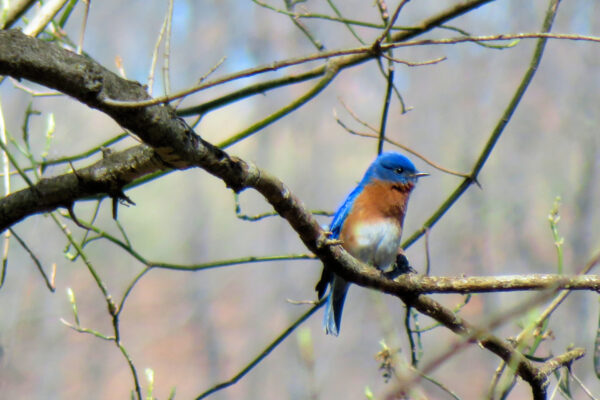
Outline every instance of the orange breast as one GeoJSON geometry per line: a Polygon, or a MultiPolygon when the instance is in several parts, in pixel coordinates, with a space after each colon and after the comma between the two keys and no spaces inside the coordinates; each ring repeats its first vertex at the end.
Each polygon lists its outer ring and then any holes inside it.
{"type": "Polygon", "coordinates": [[[402,225],[409,196],[415,184],[409,183],[403,184],[386,182],[378,180],[365,186],[361,193],[354,202],[353,211],[361,213],[362,217],[367,218],[396,218],[402,225]]]}
{"type": "MultiPolygon", "coordinates": [[[[355,200],[351,210],[342,227],[340,235],[344,248],[356,257],[361,258],[360,254],[365,254],[365,248],[370,246],[360,234],[361,228],[366,224],[375,224],[388,223],[391,227],[396,226],[390,232],[395,231],[398,242],[404,218],[408,199],[411,191],[414,186],[412,183],[400,184],[380,181],[376,181],[367,185],[355,200]]],[[[377,247],[379,243],[373,243],[372,247],[377,247]]]]}

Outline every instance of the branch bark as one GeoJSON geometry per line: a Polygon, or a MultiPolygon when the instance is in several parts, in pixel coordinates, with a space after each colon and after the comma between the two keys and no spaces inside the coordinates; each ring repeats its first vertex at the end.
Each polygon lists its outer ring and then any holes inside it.
{"type": "Polygon", "coordinates": [[[121,198],[123,185],[140,177],[164,167],[162,161],[156,157],[153,149],[145,145],[140,145],[108,156],[90,166],[75,171],[75,172],[41,180],[33,186],[13,193],[0,200],[0,229],[4,230],[26,217],[38,213],[51,211],[60,207],[71,208],[75,201],[104,193],[116,199],[121,198]]]}
{"type": "Polygon", "coordinates": [[[389,287],[379,289],[386,291],[396,292],[410,288],[411,291],[422,294],[429,293],[473,293],[552,289],[587,290],[600,291],[600,275],[581,275],[569,276],[554,274],[540,274],[496,276],[452,277],[443,277],[416,275],[402,275],[391,283],[389,287]]]}

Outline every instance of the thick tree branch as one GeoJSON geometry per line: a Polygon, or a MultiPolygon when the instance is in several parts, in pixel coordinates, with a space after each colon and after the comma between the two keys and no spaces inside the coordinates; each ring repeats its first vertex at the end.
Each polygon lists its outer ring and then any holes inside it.
{"type": "Polygon", "coordinates": [[[33,186],[13,193],[0,200],[0,229],[5,230],[22,219],[33,214],[55,210],[59,207],[70,208],[75,201],[100,194],[107,194],[112,197],[117,198],[121,197],[123,185],[158,169],[163,168],[163,164],[155,155],[154,151],[146,145],[139,145],[124,151],[110,155],[92,165],[73,172],[55,177],[43,179],[33,186]]]}
{"type": "MultiPolygon", "coordinates": [[[[133,132],[154,149],[153,156],[147,148],[143,155],[149,159],[138,163],[125,164],[125,171],[134,173],[129,178],[155,170],[160,161],[172,168],[200,167],[223,180],[233,190],[240,191],[250,187],[259,191],[282,217],[286,219],[298,233],[308,248],[320,256],[322,260],[340,265],[340,259],[353,266],[354,273],[349,278],[364,284],[363,280],[372,281],[374,277],[367,274],[371,268],[360,263],[343,251],[340,246],[329,246],[325,235],[319,224],[282,182],[250,163],[229,155],[202,139],[168,106],[158,105],[141,108],[119,108],[108,106],[101,100],[108,97],[129,100],[140,100],[150,98],[142,85],[119,77],[89,58],[76,54],[52,44],[26,36],[17,30],[0,31],[0,73],[17,78],[24,78],[60,91],[112,117],[117,123],[133,132]]],[[[95,193],[90,182],[86,182],[85,189],[77,186],[77,179],[94,177],[93,172],[101,172],[107,161],[103,159],[99,164],[80,170],[75,173],[41,181],[36,187],[24,189],[0,200],[0,229],[4,230],[26,216],[70,204],[75,200],[95,194],[102,194],[119,186],[125,179],[97,185],[95,193]],[[27,198],[29,210],[18,213],[8,212],[14,208],[13,203],[27,198]],[[76,188],[75,193],[58,195],[61,187],[76,188]],[[45,187],[51,183],[58,187],[53,191],[45,187]],[[47,195],[52,199],[41,199],[40,193],[47,195]]],[[[141,150],[135,148],[130,150],[134,154],[141,150]]]]}

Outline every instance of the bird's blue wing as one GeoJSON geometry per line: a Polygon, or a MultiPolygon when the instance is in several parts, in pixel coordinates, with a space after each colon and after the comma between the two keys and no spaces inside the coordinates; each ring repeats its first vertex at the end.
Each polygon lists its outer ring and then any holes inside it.
{"type": "MultiPolygon", "coordinates": [[[[338,239],[345,220],[353,206],[355,200],[362,191],[363,189],[363,185],[358,185],[347,197],[342,205],[338,209],[335,214],[330,225],[329,229],[332,233],[330,237],[332,239],[338,239]]],[[[328,287],[332,282],[334,277],[333,273],[328,269],[324,267],[322,273],[321,277],[315,288],[319,299],[323,297],[328,287]]],[[[341,299],[342,303],[343,305],[343,299],[341,299]]]]}
{"type": "MultiPolygon", "coordinates": [[[[323,297],[329,285],[331,288],[328,295],[325,314],[324,313],[323,325],[327,334],[338,336],[344,302],[348,288],[348,283],[340,277],[334,275],[334,274],[324,266],[321,278],[316,287],[319,299],[323,297]]],[[[360,183],[347,197],[344,202],[338,209],[335,214],[330,225],[329,229],[332,233],[330,238],[334,239],[338,239],[340,235],[342,227],[353,206],[356,199],[362,191],[364,186],[360,183]]]]}
{"type": "Polygon", "coordinates": [[[347,197],[342,205],[338,209],[335,214],[330,225],[329,229],[332,233],[331,238],[335,239],[339,238],[342,226],[345,220],[353,206],[355,200],[362,191],[364,187],[362,184],[356,187],[347,197]]]}

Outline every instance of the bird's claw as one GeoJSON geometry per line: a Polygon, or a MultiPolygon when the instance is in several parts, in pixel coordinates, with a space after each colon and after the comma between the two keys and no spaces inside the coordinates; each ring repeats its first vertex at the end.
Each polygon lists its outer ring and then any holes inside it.
{"type": "Polygon", "coordinates": [[[327,246],[335,246],[343,244],[343,241],[339,239],[331,239],[330,237],[333,233],[329,231],[325,231],[319,238],[317,242],[317,244],[319,248],[327,246]]]}
{"type": "Polygon", "coordinates": [[[389,279],[394,279],[401,275],[411,273],[418,273],[415,269],[410,266],[409,262],[403,251],[400,251],[397,256],[395,264],[391,271],[385,273],[386,277],[391,278],[389,279]]]}

